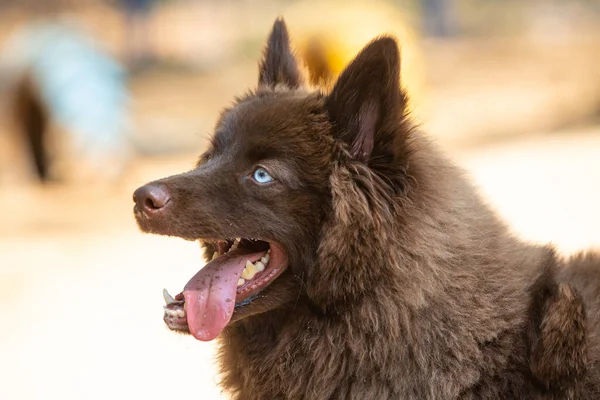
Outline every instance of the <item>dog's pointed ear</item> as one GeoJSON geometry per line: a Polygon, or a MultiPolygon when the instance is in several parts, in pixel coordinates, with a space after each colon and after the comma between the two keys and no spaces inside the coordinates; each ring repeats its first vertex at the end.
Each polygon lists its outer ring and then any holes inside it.
{"type": "Polygon", "coordinates": [[[407,102],[406,96],[400,86],[400,57],[397,43],[393,38],[384,36],[369,43],[346,68],[339,77],[326,101],[327,110],[334,125],[337,137],[348,143],[353,157],[366,163],[378,150],[388,152],[389,149],[378,149],[378,147],[393,146],[396,133],[404,115],[407,102]]]}
{"type": "Polygon", "coordinates": [[[280,83],[294,89],[302,85],[302,76],[296,60],[291,50],[289,36],[284,20],[279,17],[275,22],[269,36],[263,58],[259,66],[259,86],[264,85],[274,87],[280,83]]]}

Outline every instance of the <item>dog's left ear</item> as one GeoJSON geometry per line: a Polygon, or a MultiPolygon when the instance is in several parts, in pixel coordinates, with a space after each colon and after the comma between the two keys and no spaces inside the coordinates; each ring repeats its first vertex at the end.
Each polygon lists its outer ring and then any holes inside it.
{"type": "Polygon", "coordinates": [[[382,37],[373,41],[364,48],[341,74],[326,101],[327,110],[334,125],[337,137],[347,142],[354,158],[367,163],[374,156],[393,155],[396,137],[404,119],[407,99],[400,85],[400,57],[396,41],[390,37],[382,37]]]}
{"type": "Polygon", "coordinates": [[[281,84],[293,89],[300,87],[302,84],[302,76],[296,60],[290,48],[289,34],[283,18],[278,18],[274,24],[268,40],[263,59],[260,63],[259,68],[259,85],[265,85],[271,87],[281,84]]]}

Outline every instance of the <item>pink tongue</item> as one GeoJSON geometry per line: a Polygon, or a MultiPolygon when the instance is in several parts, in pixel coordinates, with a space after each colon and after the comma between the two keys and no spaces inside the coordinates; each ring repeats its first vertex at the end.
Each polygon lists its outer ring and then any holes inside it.
{"type": "Polygon", "coordinates": [[[225,327],[229,323],[235,307],[237,283],[246,265],[246,260],[253,262],[259,259],[265,252],[258,253],[237,255],[230,254],[219,257],[205,265],[199,272],[195,274],[185,286],[183,293],[185,300],[185,306],[189,330],[196,339],[203,341],[209,341],[215,338],[225,327]]]}

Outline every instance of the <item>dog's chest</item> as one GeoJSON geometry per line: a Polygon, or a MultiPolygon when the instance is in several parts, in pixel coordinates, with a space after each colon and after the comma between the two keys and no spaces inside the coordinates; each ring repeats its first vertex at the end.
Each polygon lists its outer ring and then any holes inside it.
{"type": "MultiPolygon", "coordinates": [[[[461,384],[453,375],[436,368],[427,371],[417,364],[414,350],[402,343],[396,343],[385,351],[375,338],[364,338],[351,342],[346,335],[337,335],[327,330],[305,327],[305,329],[273,336],[268,340],[254,336],[249,336],[235,342],[235,346],[224,346],[222,353],[231,355],[222,359],[232,361],[222,365],[230,388],[241,394],[239,399],[286,398],[324,399],[353,398],[358,394],[363,398],[428,398],[427,393],[452,398],[459,394],[461,384]],[[244,351],[234,351],[241,347],[244,351]]],[[[473,370],[463,373],[473,376],[473,370]]]]}

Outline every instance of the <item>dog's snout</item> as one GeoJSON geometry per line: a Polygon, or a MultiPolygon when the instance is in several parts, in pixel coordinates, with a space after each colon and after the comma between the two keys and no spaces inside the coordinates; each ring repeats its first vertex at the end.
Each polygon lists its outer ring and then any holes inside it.
{"type": "Polygon", "coordinates": [[[139,188],[134,192],[133,197],[137,209],[146,213],[155,213],[161,211],[170,202],[171,198],[167,189],[164,185],[156,184],[148,184],[139,188]]]}

